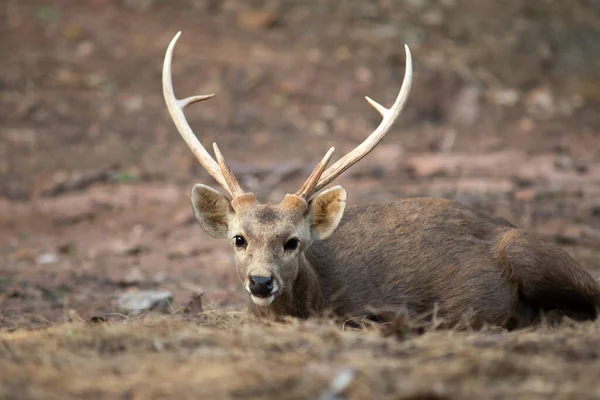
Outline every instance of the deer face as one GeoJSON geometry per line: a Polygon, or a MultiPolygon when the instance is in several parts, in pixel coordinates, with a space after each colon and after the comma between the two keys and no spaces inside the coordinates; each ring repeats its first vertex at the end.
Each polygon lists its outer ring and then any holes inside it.
{"type": "Polygon", "coordinates": [[[298,274],[300,258],[313,241],[328,238],[338,225],[345,208],[346,192],[342,187],[337,186],[325,191],[308,201],[296,195],[287,195],[281,203],[276,205],[258,203],[253,194],[247,193],[230,201],[224,196],[208,186],[198,184],[192,189],[191,196],[194,212],[200,224],[209,235],[227,239],[233,249],[239,278],[256,305],[269,305],[281,294],[292,291],[294,282],[298,274]]]}
{"type": "Polygon", "coordinates": [[[330,149],[299,190],[294,195],[287,195],[279,205],[260,205],[252,194],[243,190],[226,162],[217,145],[213,144],[215,159],[209,154],[193,132],[182,111],[188,105],[210,99],[212,94],[200,95],[179,99],[175,96],[171,76],[171,64],[174,48],[181,31],[170,42],[165,55],[162,78],[163,95],[170,115],[181,136],[197,159],[216,181],[230,193],[232,202],[212,188],[198,184],[192,190],[192,203],[197,219],[206,232],[215,237],[227,238],[233,247],[239,275],[245,287],[250,293],[256,305],[269,305],[277,296],[290,291],[298,273],[299,262],[304,252],[314,240],[325,239],[336,229],[345,208],[346,192],[342,187],[337,186],[316,195],[321,190],[354,164],[367,155],[384,137],[400,114],[408,98],[412,80],[412,63],[409,49],[405,46],[407,61],[405,76],[402,87],[391,108],[387,108],[367,97],[368,102],[384,117],[379,126],[359,145],[328,168],[328,164],[334,150],[330,149]]]}

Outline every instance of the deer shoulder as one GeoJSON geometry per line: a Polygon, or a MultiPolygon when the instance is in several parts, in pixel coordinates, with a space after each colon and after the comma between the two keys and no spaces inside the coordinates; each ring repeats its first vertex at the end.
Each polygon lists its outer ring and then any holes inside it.
{"type": "Polygon", "coordinates": [[[565,252],[522,231],[508,222],[485,215],[465,205],[449,200],[422,198],[399,199],[387,202],[346,207],[347,194],[344,188],[337,186],[321,191],[341,174],[369,153],[385,136],[405,106],[412,84],[412,66],[410,50],[406,47],[406,72],[400,91],[389,109],[368,98],[369,103],[383,116],[380,125],[356,148],[329,167],[334,148],[330,149],[296,193],[286,195],[279,204],[262,204],[250,193],[243,190],[216,144],[213,144],[215,159],[210,155],[196,137],[184,116],[183,109],[188,105],[209,99],[213,95],[202,95],[179,99],[175,97],[171,80],[171,61],[179,32],[168,46],[163,67],[163,94],[170,114],[180,134],[198,160],[230,196],[224,195],[203,184],[194,185],[191,192],[192,207],[199,224],[207,234],[227,240],[231,246],[241,284],[249,294],[250,310],[257,315],[287,315],[306,317],[328,310],[345,317],[394,313],[404,310],[416,315],[434,312],[451,327],[466,316],[474,325],[493,324],[507,327],[527,325],[535,321],[541,311],[554,310],[578,319],[594,319],[600,300],[599,284],[565,252]]]}

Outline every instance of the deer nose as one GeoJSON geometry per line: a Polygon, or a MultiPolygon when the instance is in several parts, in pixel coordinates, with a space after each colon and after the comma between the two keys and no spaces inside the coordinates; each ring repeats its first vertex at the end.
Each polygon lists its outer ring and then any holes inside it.
{"type": "Polygon", "coordinates": [[[274,286],[272,277],[250,276],[249,283],[249,289],[252,295],[259,297],[267,297],[271,295],[274,286]]]}

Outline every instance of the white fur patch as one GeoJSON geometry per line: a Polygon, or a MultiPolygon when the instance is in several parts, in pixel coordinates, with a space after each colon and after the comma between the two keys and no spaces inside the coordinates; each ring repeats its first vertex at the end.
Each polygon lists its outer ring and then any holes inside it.
{"type": "Polygon", "coordinates": [[[273,294],[266,298],[262,298],[251,295],[251,298],[254,304],[256,305],[263,306],[267,306],[271,304],[274,300],[275,296],[273,294]]]}

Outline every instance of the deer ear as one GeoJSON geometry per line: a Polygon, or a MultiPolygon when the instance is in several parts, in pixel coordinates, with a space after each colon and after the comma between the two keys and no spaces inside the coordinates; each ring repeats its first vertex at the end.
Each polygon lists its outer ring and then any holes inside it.
{"type": "Polygon", "coordinates": [[[228,199],[217,191],[205,185],[199,184],[195,184],[191,191],[191,199],[194,213],[199,223],[206,233],[215,238],[223,238],[227,236],[228,230],[229,218],[233,210],[228,199]]]}
{"type": "Polygon", "coordinates": [[[345,208],[347,196],[346,190],[340,186],[336,186],[319,194],[310,200],[309,206],[310,210],[311,228],[311,234],[315,240],[320,240],[325,239],[330,236],[337,227],[343,215],[345,208]]]}

